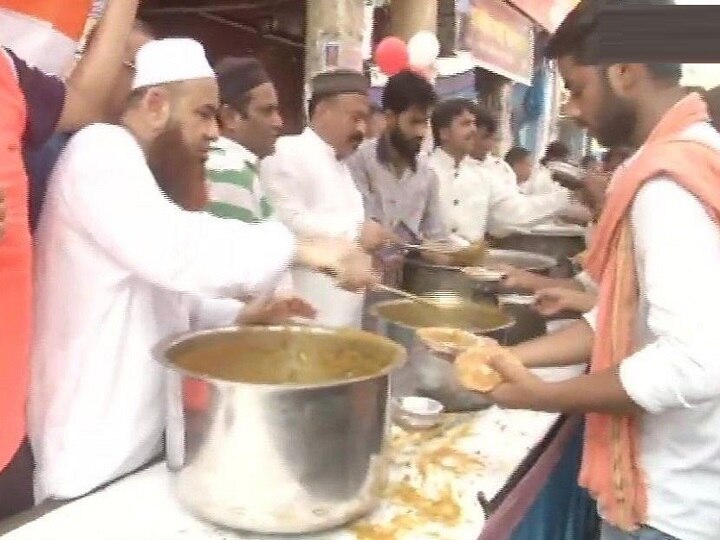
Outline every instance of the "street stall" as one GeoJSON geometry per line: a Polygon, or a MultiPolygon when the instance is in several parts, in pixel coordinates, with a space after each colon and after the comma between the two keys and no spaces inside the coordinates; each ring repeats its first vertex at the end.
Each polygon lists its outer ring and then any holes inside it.
{"type": "MultiPolygon", "coordinates": [[[[553,469],[558,457],[542,451],[566,440],[575,422],[558,423],[558,415],[522,411],[506,411],[494,407],[481,412],[447,415],[437,428],[421,431],[405,431],[395,425],[389,447],[390,480],[375,511],[343,528],[329,532],[292,537],[304,540],[394,540],[433,538],[503,540],[515,528],[541,488],[538,480],[553,469]]],[[[228,530],[198,519],[177,502],[171,477],[165,463],[157,463],[92,494],[57,508],[53,504],[45,505],[0,526],[0,532],[6,540],[34,540],[46,538],[61,540],[107,540],[131,538],[261,540],[262,536],[228,530]]],[[[255,486],[237,486],[252,492],[255,486]]],[[[273,537],[282,540],[288,536],[273,537]]]]}
{"type": "MultiPolygon", "coordinates": [[[[407,398],[390,391],[391,378],[405,366],[406,349],[384,337],[361,331],[299,326],[254,326],[192,332],[163,341],[154,350],[156,358],[167,368],[165,462],[156,462],[72,502],[49,501],[0,525],[0,535],[8,539],[222,538],[244,540],[260,540],[262,534],[316,540],[369,540],[438,538],[501,539],[496,531],[512,532],[540,490],[546,476],[560,458],[557,451],[548,452],[571,434],[575,425],[555,414],[487,407],[442,414],[442,407],[433,414],[410,406],[412,401],[431,401],[420,396],[407,398]]],[[[560,376],[553,369],[543,376],[560,376]]]]}
{"type": "MultiPolygon", "coordinates": [[[[395,324],[376,304],[370,314],[387,325],[372,328],[383,336],[307,327],[240,328],[201,332],[162,344],[163,362],[168,369],[166,456],[77,500],[45,503],[0,525],[0,535],[9,540],[40,539],[190,538],[260,540],[263,534],[311,540],[397,540],[431,538],[498,540],[517,538],[525,526],[535,527],[534,515],[547,516],[542,507],[546,491],[554,487],[562,503],[574,497],[583,505],[583,494],[573,485],[577,471],[560,466],[578,461],[564,456],[576,450],[579,419],[546,413],[506,410],[488,404],[480,395],[459,389],[450,362],[427,352],[414,338],[418,326],[395,324]],[[434,362],[438,394],[429,394],[432,384],[403,386],[401,376],[406,352],[425,375],[427,366],[434,362]],[[440,401],[441,409],[427,425],[414,424],[402,406],[405,397],[440,401]],[[303,378],[306,370],[317,367],[329,349],[344,352],[354,366],[336,363],[317,380],[303,378]],[[192,362],[177,366],[169,353],[170,349],[194,355],[192,362]],[[240,335],[247,341],[234,344],[236,356],[227,355],[223,347],[240,335]],[[243,375],[223,375],[213,371],[219,362],[243,375]],[[279,362],[283,369],[264,368],[270,360],[279,362]],[[256,366],[239,368],[238,362],[256,366]]],[[[520,317],[496,303],[497,291],[482,290],[460,267],[424,263],[411,259],[406,267],[404,289],[420,294],[456,292],[462,295],[454,301],[478,318],[468,331],[496,336],[505,344],[532,337],[533,333],[509,335],[512,329],[524,332],[520,317]],[[440,275],[441,285],[429,284],[440,275]]],[[[556,264],[553,258],[536,254],[532,246],[523,252],[495,250],[488,258],[524,260],[528,269],[547,273],[556,264]]],[[[553,520],[554,525],[566,529],[577,514],[553,520]]],[[[398,300],[385,302],[385,308],[401,305],[398,300]]],[[[545,376],[562,376],[564,372],[546,371],[545,376]]],[[[473,2],[479,12],[483,2],[473,2]]]]}

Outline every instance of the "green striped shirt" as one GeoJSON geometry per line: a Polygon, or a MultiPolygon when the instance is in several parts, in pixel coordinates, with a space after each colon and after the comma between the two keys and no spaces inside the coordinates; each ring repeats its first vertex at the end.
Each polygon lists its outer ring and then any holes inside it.
{"type": "Polygon", "coordinates": [[[213,145],[206,166],[207,176],[209,187],[209,203],[206,210],[216,216],[225,218],[236,219],[246,222],[257,222],[266,220],[273,216],[273,210],[267,198],[264,194],[258,177],[258,158],[251,152],[239,144],[222,136],[213,145]]]}

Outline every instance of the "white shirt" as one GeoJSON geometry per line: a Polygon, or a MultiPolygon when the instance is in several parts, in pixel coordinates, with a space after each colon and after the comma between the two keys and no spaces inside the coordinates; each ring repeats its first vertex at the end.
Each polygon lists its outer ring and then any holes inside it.
{"type": "Polygon", "coordinates": [[[437,148],[430,159],[430,165],[435,170],[440,182],[440,197],[444,219],[452,234],[456,235],[469,242],[483,239],[486,233],[498,236],[502,236],[515,229],[533,225],[551,216],[566,203],[567,199],[556,194],[533,196],[524,196],[518,192],[516,185],[510,185],[505,178],[488,174],[488,169],[472,158],[466,157],[456,166],[456,160],[441,148],[437,148]]]}
{"type": "Polygon", "coordinates": [[[214,217],[202,212],[185,212],[164,196],[147,166],[143,152],[129,132],[118,126],[94,125],[82,130],[71,140],[54,170],[36,239],[35,260],[35,317],[29,409],[29,430],[36,462],[36,499],[77,497],[146,463],[160,450],[165,422],[164,371],[151,352],[158,342],[185,331],[231,324],[242,306],[235,300],[208,297],[235,297],[273,286],[290,262],[294,251],[294,236],[279,222],[254,225],[214,217]]]}
{"type": "Polygon", "coordinates": [[[568,191],[559,184],[553,180],[551,172],[545,166],[540,166],[534,169],[529,179],[519,185],[520,192],[526,195],[553,193],[559,191],[568,191]]]}
{"type": "MultiPolygon", "coordinates": [[[[717,540],[720,536],[720,334],[715,327],[720,299],[720,229],[696,198],[668,177],[659,176],[646,183],[637,194],[631,208],[631,222],[640,292],[636,332],[637,352],[623,361],[620,367],[620,376],[625,392],[648,413],[641,417],[641,463],[646,475],[648,491],[648,525],[684,540],[717,540]]],[[[720,135],[709,124],[697,123],[683,137],[702,141],[720,151],[720,135]]],[[[594,328],[597,313],[593,310],[585,317],[594,328]]]]}
{"type": "MultiPolygon", "coordinates": [[[[298,235],[341,237],[358,240],[365,217],[362,196],[358,190],[346,164],[336,158],[335,150],[322,139],[310,128],[306,128],[301,135],[284,137],[278,140],[275,154],[262,161],[260,178],[279,219],[298,235]]],[[[293,270],[293,280],[296,292],[314,306],[317,311],[316,323],[336,327],[352,326],[359,327],[362,320],[363,294],[348,292],[336,287],[332,279],[320,273],[303,269],[293,270]]]]}
{"type": "MultiPolygon", "coordinates": [[[[540,166],[534,170],[530,178],[525,182],[519,185],[520,192],[526,195],[540,195],[555,194],[558,196],[566,198],[567,204],[560,209],[555,217],[562,218],[568,218],[572,220],[578,220],[581,222],[588,222],[592,217],[590,210],[581,203],[574,193],[561,185],[553,179],[551,171],[544,166],[540,166]]],[[[586,245],[589,240],[586,234],[586,245]]]]}
{"type": "Polygon", "coordinates": [[[487,154],[484,160],[474,160],[474,163],[488,176],[507,185],[509,187],[511,186],[517,189],[517,177],[511,166],[502,159],[491,154],[487,154]]]}

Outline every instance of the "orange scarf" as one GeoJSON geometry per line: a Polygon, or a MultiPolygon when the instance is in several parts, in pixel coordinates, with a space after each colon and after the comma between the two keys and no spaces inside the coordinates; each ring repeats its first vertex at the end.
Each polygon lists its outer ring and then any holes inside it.
{"type": "Polygon", "coordinates": [[[26,124],[26,102],[13,70],[10,59],[0,51],[0,158],[0,184],[6,193],[7,217],[5,235],[0,240],[0,470],[5,468],[17,451],[25,434],[25,406],[29,373],[29,355],[31,334],[32,290],[31,242],[28,218],[28,183],[22,160],[22,139],[26,124]]]}
{"type": "MultiPolygon", "coordinates": [[[[698,94],[690,94],[672,107],[655,128],[634,159],[616,173],[586,261],[586,269],[599,286],[598,318],[590,371],[594,373],[605,371],[619,364],[636,350],[633,333],[638,301],[638,286],[629,213],[634,197],[645,182],[659,175],[668,176],[694,195],[705,205],[713,219],[720,224],[720,153],[698,142],[681,139],[683,132],[694,124],[708,120],[707,107],[698,94]]],[[[580,482],[598,501],[606,519],[625,530],[633,531],[646,522],[647,497],[644,473],[639,459],[640,451],[636,417],[592,413],[587,415],[585,443],[580,482]]]]}

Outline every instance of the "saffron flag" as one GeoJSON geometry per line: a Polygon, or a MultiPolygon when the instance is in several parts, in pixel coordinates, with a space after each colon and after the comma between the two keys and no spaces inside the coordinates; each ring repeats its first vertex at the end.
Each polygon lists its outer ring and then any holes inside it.
{"type": "Polygon", "coordinates": [[[63,76],[72,64],[74,54],[81,38],[94,0],[0,0],[0,44],[9,48],[31,65],[37,66],[47,72],[63,76]]]}

